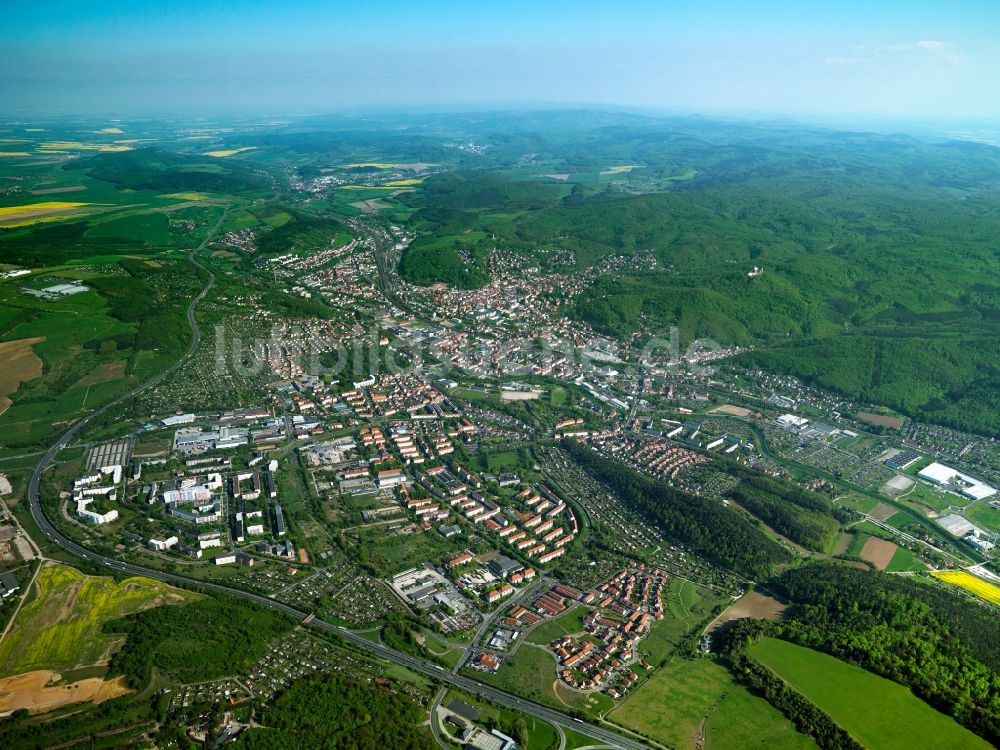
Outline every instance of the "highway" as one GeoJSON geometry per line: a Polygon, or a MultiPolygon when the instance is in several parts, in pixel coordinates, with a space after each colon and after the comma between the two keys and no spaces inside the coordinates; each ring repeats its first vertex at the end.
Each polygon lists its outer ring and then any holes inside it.
{"type": "MultiPolygon", "coordinates": [[[[56,457],[82,428],[104,413],[158,383],[181,367],[196,352],[201,340],[201,332],[195,317],[196,307],[216,283],[216,275],[197,260],[196,254],[204,248],[221,226],[226,214],[224,212],[203,242],[188,254],[189,262],[209,275],[208,283],[192,301],[187,310],[187,318],[193,334],[191,345],[179,360],[162,372],[76,422],[46,451],[34,470],[29,483],[28,494],[31,515],[43,535],[50,541],[73,555],[126,574],[145,576],[164,582],[190,586],[240,597],[292,616],[301,622],[310,614],[261,595],[136,565],[103,556],[65,537],[49,521],[41,508],[40,483],[44,473],[56,457]]],[[[608,745],[626,750],[642,750],[648,746],[599,726],[573,718],[562,712],[516,696],[463,675],[453,674],[438,666],[372,641],[340,627],[313,617],[307,625],[336,635],[359,649],[508,708],[562,727],[582,732],[608,745]]]]}

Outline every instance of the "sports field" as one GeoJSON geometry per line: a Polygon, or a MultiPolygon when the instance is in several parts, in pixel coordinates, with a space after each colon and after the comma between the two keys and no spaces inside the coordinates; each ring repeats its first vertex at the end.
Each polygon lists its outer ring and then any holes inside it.
{"type": "Polygon", "coordinates": [[[905,687],[823,653],[774,638],[766,638],[750,648],[750,654],[781,677],[791,686],[828,714],[833,720],[866,747],[890,750],[912,750],[916,748],[934,748],[938,750],[973,750],[990,747],[988,743],[917,698],[905,687]]]}
{"type": "Polygon", "coordinates": [[[110,577],[86,576],[74,568],[57,564],[47,564],[39,574],[33,590],[37,595],[18,613],[15,625],[0,644],[0,674],[7,675],[46,669],[62,671],[105,662],[120,639],[103,632],[104,623],[153,606],[182,602],[198,596],[147,578],[136,577],[117,583],[110,577]]]}
{"type": "Polygon", "coordinates": [[[994,604],[1000,605],[1000,587],[999,587],[965,571],[938,571],[931,575],[950,584],[961,587],[977,596],[994,604]]]}

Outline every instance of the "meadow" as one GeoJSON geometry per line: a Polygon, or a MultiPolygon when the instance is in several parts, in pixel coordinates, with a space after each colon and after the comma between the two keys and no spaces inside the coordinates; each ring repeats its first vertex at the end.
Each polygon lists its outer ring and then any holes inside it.
{"type": "Polygon", "coordinates": [[[527,637],[528,642],[541,645],[547,645],[554,640],[565,635],[584,632],[584,618],[589,610],[584,607],[577,607],[571,611],[536,627],[527,637]]]}
{"type": "Polygon", "coordinates": [[[555,657],[536,645],[522,644],[512,662],[505,665],[497,674],[473,673],[476,678],[511,692],[554,708],[580,710],[590,716],[602,715],[615,705],[611,699],[598,693],[586,694],[563,688],[557,678],[555,657]]]}
{"type": "Polygon", "coordinates": [[[40,571],[34,587],[34,598],[17,614],[16,625],[0,643],[0,674],[7,675],[42,669],[61,671],[105,663],[121,638],[103,631],[104,623],[151,607],[182,602],[199,597],[150,579],[137,577],[118,582],[111,578],[87,576],[68,566],[49,563],[40,571]]]}
{"type": "Polygon", "coordinates": [[[749,654],[776,673],[792,687],[825,712],[839,725],[865,746],[889,750],[909,750],[913,748],[932,747],[941,750],[972,750],[989,747],[988,743],[916,698],[907,688],[820,652],[773,638],[765,638],[749,648],[749,654]]]}
{"type": "Polygon", "coordinates": [[[704,746],[722,748],[773,748],[777,750],[815,748],[815,742],[808,736],[797,732],[790,722],[762,698],[755,696],[734,680],[724,667],[710,660],[675,657],[609,715],[610,721],[638,732],[664,745],[681,750],[692,750],[704,746]],[[702,735],[708,742],[698,742],[702,735]]]}

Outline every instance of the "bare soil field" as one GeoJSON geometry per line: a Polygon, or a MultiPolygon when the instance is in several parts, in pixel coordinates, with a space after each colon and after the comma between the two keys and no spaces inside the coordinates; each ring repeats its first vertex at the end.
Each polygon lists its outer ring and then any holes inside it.
{"type": "Polygon", "coordinates": [[[877,414],[866,412],[859,412],[857,416],[861,420],[871,424],[897,429],[901,428],[904,422],[903,418],[877,414]]]}
{"type": "Polygon", "coordinates": [[[352,206],[358,208],[366,213],[376,213],[380,210],[392,207],[376,198],[374,199],[359,201],[349,204],[352,206]]]}
{"type": "Polygon", "coordinates": [[[764,619],[777,620],[782,618],[788,606],[771,597],[755,591],[750,591],[734,603],[709,625],[706,632],[712,633],[731,621],[747,617],[758,619],[764,619]]]}
{"type": "Polygon", "coordinates": [[[860,553],[861,558],[871,563],[881,571],[887,567],[891,561],[897,549],[897,545],[889,541],[874,537],[872,537],[867,540],[860,553]]]}
{"type": "Polygon", "coordinates": [[[0,679],[0,713],[8,713],[22,708],[27,709],[32,713],[41,713],[66,705],[83,701],[101,702],[131,692],[122,684],[123,677],[117,677],[111,680],[95,677],[64,684],[55,684],[62,678],[59,673],[48,670],[38,670],[0,679]]]}
{"type": "Polygon", "coordinates": [[[894,496],[903,493],[912,488],[915,483],[912,479],[902,474],[897,474],[896,476],[885,483],[881,489],[885,494],[894,496]]]}
{"type": "Polygon", "coordinates": [[[72,186],[64,186],[30,191],[32,195],[37,196],[83,191],[87,190],[87,187],[83,185],[76,185],[72,186]]]}
{"type": "Polygon", "coordinates": [[[871,512],[869,515],[878,520],[884,522],[897,511],[895,508],[884,503],[879,503],[871,512]]]}
{"type": "Polygon", "coordinates": [[[739,417],[745,417],[750,416],[753,412],[749,409],[729,404],[725,404],[714,409],[712,409],[710,413],[719,413],[731,415],[739,417]]]}
{"type": "Polygon", "coordinates": [[[0,371],[0,414],[13,404],[7,396],[14,393],[21,383],[41,376],[43,363],[33,350],[32,346],[45,340],[43,336],[0,343],[0,362],[4,363],[0,371]]]}

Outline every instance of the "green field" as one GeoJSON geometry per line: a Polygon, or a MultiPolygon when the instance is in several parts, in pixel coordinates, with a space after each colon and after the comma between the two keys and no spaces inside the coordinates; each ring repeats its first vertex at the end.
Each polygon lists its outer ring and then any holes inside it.
{"type": "Polygon", "coordinates": [[[912,750],[916,748],[967,750],[989,747],[988,743],[915,697],[907,688],[820,652],[773,638],[765,638],[750,648],[749,653],[780,676],[792,687],[828,714],[834,721],[867,747],[889,750],[912,750]]]}
{"type": "Polygon", "coordinates": [[[541,624],[532,631],[527,638],[528,642],[536,644],[545,645],[564,635],[583,632],[584,628],[583,619],[588,611],[586,607],[577,607],[571,611],[557,618],[541,624]]]}
{"type": "Polygon", "coordinates": [[[608,718],[615,723],[641,733],[666,746],[680,750],[694,750],[704,721],[708,747],[723,750],[740,750],[753,747],[796,750],[817,747],[811,738],[796,731],[792,724],[764,700],[754,695],[734,680],[724,667],[707,659],[675,658],[612,712],[608,718]]]}
{"type": "Polygon", "coordinates": [[[927,566],[917,560],[915,554],[910,550],[900,547],[894,554],[892,559],[886,569],[887,572],[922,571],[927,570],[927,566]]]}
{"type": "Polygon", "coordinates": [[[475,677],[508,691],[552,707],[563,709],[578,709],[591,716],[602,715],[615,705],[611,699],[598,693],[586,694],[559,687],[554,656],[539,647],[523,644],[519,649],[512,663],[504,666],[496,675],[474,672],[475,677]]]}
{"type": "Polygon", "coordinates": [[[99,663],[106,660],[119,639],[102,631],[104,623],[150,607],[192,599],[196,595],[176,589],[148,578],[136,577],[117,583],[112,578],[87,576],[68,566],[49,564],[41,570],[33,589],[38,594],[18,613],[15,625],[0,644],[0,674],[7,675],[42,669],[62,671],[99,663]]]}
{"type": "Polygon", "coordinates": [[[654,623],[648,636],[640,643],[639,651],[644,654],[647,661],[655,666],[659,664],[672,654],[693,628],[707,621],[712,615],[713,608],[724,600],[711,590],[681,579],[674,578],[669,581],[665,598],[666,617],[654,623]]]}
{"type": "Polygon", "coordinates": [[[964,514],[968,519],[985,530],[991,532],[1000,531],[1000,510],[996,509],[985,502],[980,501],[973,503],[966,507],[964,514]]]}

